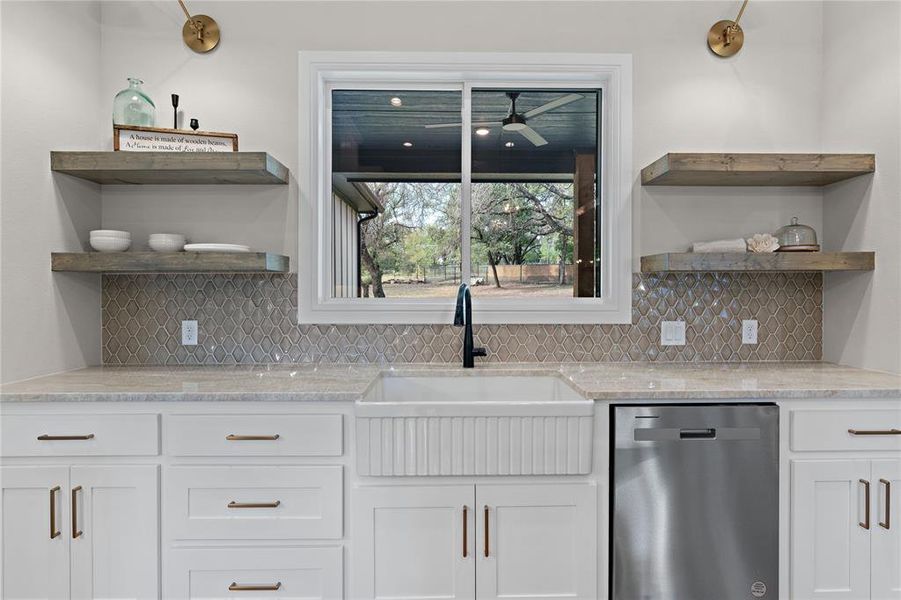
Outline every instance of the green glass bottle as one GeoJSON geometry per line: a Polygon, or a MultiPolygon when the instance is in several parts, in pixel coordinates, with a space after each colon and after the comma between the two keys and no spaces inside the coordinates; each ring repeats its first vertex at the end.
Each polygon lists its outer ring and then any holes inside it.
{"type": "Polygon", "coordinates": [[[114,99],[113,114],[113,124],[130,125],[149,127],[155,126],[155,105],[148,95],[141,88],[143,81],[137,78],[129,77],[129,87],[119,92],[114,99]]]}

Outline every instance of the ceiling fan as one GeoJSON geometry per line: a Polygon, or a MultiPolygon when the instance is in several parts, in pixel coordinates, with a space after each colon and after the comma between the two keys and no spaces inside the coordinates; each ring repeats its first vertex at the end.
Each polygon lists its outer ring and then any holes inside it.
{"type": "MultiPolygon", "coordinates": [[[[485,127],[495,125],[501,125],[504,131],[519,133],[535,146],[543,146],[549,142],[527,124],[528,120],[541,114],[568,104],[583,98],[582,94],[567,94],[538,107],[523,113],[516,113],[516,101],[521,92],[506,92],[511,101],[510,113],[502,121],[473,123],[472,127],[485,127]]],[[[425,129],[431,129],[453,127],[460,127],[463,123],[426,124],[425,129]]]]}

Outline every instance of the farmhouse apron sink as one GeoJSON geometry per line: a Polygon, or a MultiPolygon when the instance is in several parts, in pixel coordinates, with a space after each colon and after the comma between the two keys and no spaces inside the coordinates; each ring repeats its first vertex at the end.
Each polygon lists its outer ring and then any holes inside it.
{"type": "Polygon", "coordinates": [[[497,375],[483,372],[445,375],[401,374],[388,372],[382,375],[356,404],[357,467],[361,476],[520,475],[587,474],[591,471],[594,402],[584,398],[557,375],[497,375]]]}

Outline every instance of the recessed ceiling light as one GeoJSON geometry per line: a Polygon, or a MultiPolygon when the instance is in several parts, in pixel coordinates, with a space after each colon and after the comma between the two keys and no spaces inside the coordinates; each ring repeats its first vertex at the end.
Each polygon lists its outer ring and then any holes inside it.
{"type": "Polygon", "coordinates": [[[399,97],[392,97],[390,100],[390,104],[395,107],[401,107],[403,103],[401,98],[399,97]]]}
{"type": "Polygon", "coordinates": [[[505,143],[505,147],[510,148],[511,148],[515,146],[515,144],[513,141],[509,141],[505,143]]]}
{"type": "Polygon", "coordinates": [[[475,133],[480,136],[485,136],[489,134],[490,130],[487,128],[482,127],[475,130],[475,133]]]}
{"type": "Polygon", "coordinates": [[[408,148],[413,146],[413,143],[409,141],[405,141],[404,143],[403,141],[403,146],[408,148]]]}

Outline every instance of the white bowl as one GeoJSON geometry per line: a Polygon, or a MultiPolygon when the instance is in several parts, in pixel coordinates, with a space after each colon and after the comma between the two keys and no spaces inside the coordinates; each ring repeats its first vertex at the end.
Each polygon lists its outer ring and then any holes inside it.
{"type": "Polygon", "coordinates": [[[160,252],[176,252],[183,251],[185,244],[185,240],[183,235],[180,240],[167,238],[150,238],[148,244],[153,251],[160,252]]]}
{"type": "Polygon", "coordinates": [[[90,237],[92,238],[96,236],[99,237],[112,238],[127,239],[131,240],[131,233],[127,231],[113,230],[92,230],[90,233],[90,237]]]}
{"type": "Polygon", "coordinates": [[[113,237],[96,236],[92,236],[90,240],[90,244],[93,249],[99,252],[124,252],[131,246],[131,240],[113,237]]]}

